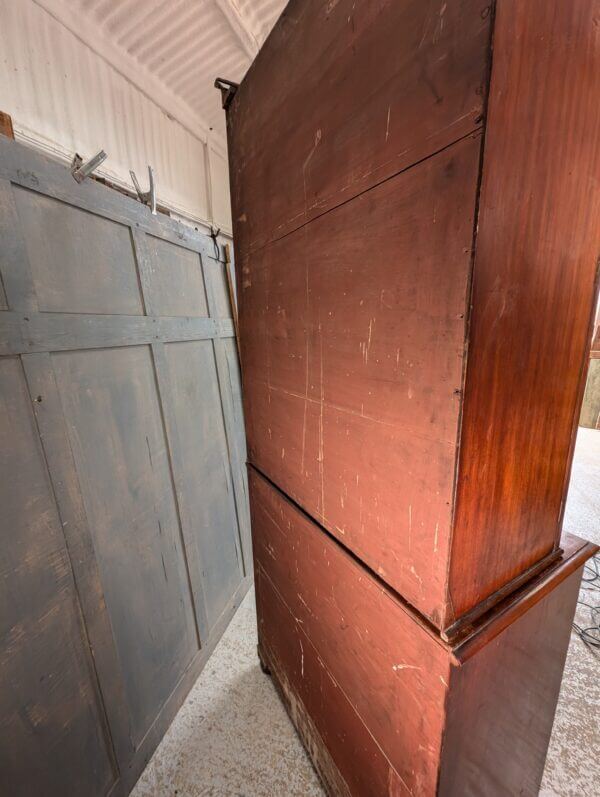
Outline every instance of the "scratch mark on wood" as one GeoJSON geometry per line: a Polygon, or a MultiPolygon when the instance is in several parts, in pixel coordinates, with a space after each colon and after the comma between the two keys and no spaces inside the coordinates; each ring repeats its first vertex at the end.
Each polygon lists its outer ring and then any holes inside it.
{"type": "Polygon", "coordinates": [[[412,670],[421,670],[421,668],[415,665],[411,665],[404,663],[400,663],[402,664],[396,664],[392,666],[393,671],[397,672],[398,671],[407,669],[412,670]]]}
{"type": "Polygon", "coordinates": [[[148,435],[145,436],[147,447],[149,460],[152,470],[153,468],[153,464],[148,435]]]}

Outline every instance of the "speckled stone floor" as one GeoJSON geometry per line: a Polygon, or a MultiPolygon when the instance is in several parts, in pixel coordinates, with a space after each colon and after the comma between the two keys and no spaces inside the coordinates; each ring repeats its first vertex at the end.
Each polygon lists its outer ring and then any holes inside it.
{"type": "MultiPolygon", "coordinates": [[[[572,633],[544,775],[540,792],[540,797],[593,797],[600,794],[600,652],[588,649],[576,635],[572,633]]],[[[565,529],[600,545],[600,431],[579,428],[564,522],[565,529]]],[[[600,604],[600,591],[582,591],[582,599],[594,605],[600,604]]],[[[589,625],[589,613],[579,607],[576,616],[580,624],[589,625]]]]}
{"type": "MultiPolygon", "coordinates": [[[[254,594],[250,591],[133,791],[132,797],[313,797],[321,797],[324,793],[269,678],[261,672],[256,656],[254,594]]],[[[600,656],[589,651],[574,634],[571,641],[541,792],[542,797],[591,797],[600,793],[600,656]]],[[[565,519],[566,529],[600,543],[600,432],[580,429],[565,519]]]]}

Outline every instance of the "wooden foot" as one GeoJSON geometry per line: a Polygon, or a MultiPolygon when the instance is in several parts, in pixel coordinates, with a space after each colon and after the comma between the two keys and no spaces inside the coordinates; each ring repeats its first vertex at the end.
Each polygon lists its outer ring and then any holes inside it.
{"type": "Polygon", "coordinates": [[[271,677],[271,671],[261,651],[260,645],[257,645],[257,652],[259,660],[260,665],[262,672],[271,677]]]}

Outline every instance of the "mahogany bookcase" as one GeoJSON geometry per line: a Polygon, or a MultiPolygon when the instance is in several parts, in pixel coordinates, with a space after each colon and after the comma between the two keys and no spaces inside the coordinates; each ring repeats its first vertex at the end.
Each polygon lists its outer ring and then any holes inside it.
{"type": "Polygon", "coordinates": [[[600,199],[600,54],[598,34],[600,0],[461,0],[291,1],[239,87],[225,86],[244,396],[261,660],[271,673],[329,793],[336,795],[535,795],[539,789],[583,565],[596,548],[562,530],[562,518],[587,363],[598,275],[600,199]]]}

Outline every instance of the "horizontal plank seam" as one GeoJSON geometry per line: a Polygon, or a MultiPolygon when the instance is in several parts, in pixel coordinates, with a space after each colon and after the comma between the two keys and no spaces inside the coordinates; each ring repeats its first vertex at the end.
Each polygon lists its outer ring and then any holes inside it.
{"type": "Polygon", "coordinates": [[[447,640],[442,637],[443,630],[438,628],[403,596],[387,583],[365,562],[281,489],[253,463],[247,462],[249,467],[305,518],[311,522],[338,548],[347,554],[354,566],[367,573],[381,589],[384,595],[407,614],[441,647],[450,653],[453,663],[458,665],[469,656],[463,651],[468,650],[467,645],[489,629],[497,621],[498,629],[491,637],[492,639],[505,629],[500,620],[519,608],[520,597],[524,598],[526,611],[538,602],[548,590],[561,583],[576,567],[577,562],[583,562],[598,550],[598,546],[582,541],[576,551],[568,553],[568,558],[550,562],[547,567],[504,597],[500,602],[489,608],[474,621],[474,625],[461,636],[447,640]],[[458,658],[458,651],[462,652],[462,658],[458,658]]]}
{"type": "Polygon", "coordinates": [[[429,160],[451,148],[466,139],[474,136],[480,133],[483,129],[481,125],[476,125],[473,129],[431,153],[367,187],[363,190],[316,215],[291,230],[279,236],[273,237],[261,245],[254,248],[250,247],[246,253],[241,253],[243,258],[257,254],[271,245],[286,238],[341,207],[357,199],[365,194],[429,160]]]}
{"type": "Polygon", "coordinates": [[[199,317],[184,317],[74,313],[0,310],[0,355],[11,355],[47,351],[109,348],[158,342],[176,342],[222,338],[232,338],[235,334],[231,319],[199,317]]]}
{"type": "Polygon", "coordinates": [[[276,490],[276,492],[305,518],[311,522],[323,532],[332,543],[347,554],[355,567],[365,571],[370,575],[385,595],[403,610],[436,641],[438,645],[447,650],[450,646],[442,639],[437,628],[402,596],[391,587],[367,564],[353,551],[344,544],[299,504],[285,492],[252,462],[248,462],[248,467],[252,468],[260,477],[276,490]]]}
{"type": "Polygon", "coordinates": [[[440,444],[447,447],[453,451],[456,447],[456,442],[454,439],[448,440],[441,437],[427,434],[405,424],[386,421],[374,417],[363,412],[359,412],[335,403],[307,396],[304,394],[282,388],[274,385],[266,380],[254,377],[246,377],[245,384],[252,382],[269,387],[269,391],[276,392],[306,401],[312,404],[321,405],[348,415],[366,420],[379,425],[408,432],[414,437],[440,444]]]}

